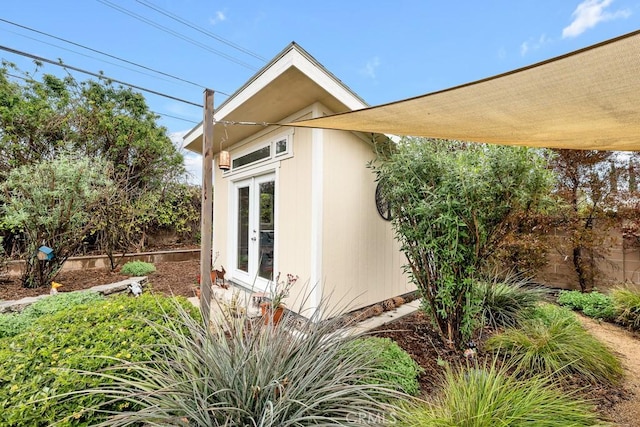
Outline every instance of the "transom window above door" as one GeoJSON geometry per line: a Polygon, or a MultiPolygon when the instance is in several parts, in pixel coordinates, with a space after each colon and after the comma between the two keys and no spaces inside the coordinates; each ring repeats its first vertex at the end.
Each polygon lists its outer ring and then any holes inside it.
{"type": "Polygon", "coordinates": [[[232,154],[231,169],[225,173],[227,174],[233,173],[235,171],[247,168],[251,166],[290,157],[292,156],[292,141],[291,134],[282,135],[256,147],[249,151],[241,152],[236,155],[232,154]]]}

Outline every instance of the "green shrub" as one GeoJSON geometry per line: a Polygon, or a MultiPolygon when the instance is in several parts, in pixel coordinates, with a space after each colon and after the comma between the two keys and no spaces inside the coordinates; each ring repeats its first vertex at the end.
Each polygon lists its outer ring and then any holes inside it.
{"type": "Polygon", "coordinates": [[[24,331],[37,322],[39,318],[45,315],[55,313],[79,305],[103,299],[101,295],[96,292],[90,291],[80,291],[74,292],[62,293],[41,299],[25,308],[22,312],[9,314],[0,314],[0,338],[9,337],[16,335],[24,331]]]}
{"type": "Polygon", "coordinates": [[[588,293],[583,293],[579,291],[560,291],[557,301],[560,305],[568,307],[574,310],[580,311],[588,317],[610,321],[614,320],[616,316],[616,312],[612,298],[609,296],[595,291],[588,293]]]}
{"type": "Polygon", "coordinates": [[[532,318],[522,322],[518,328],[511,328],[489,338],[486,344],[487,349],[507,354],[519,374],[528,375],[535,375],[539,374],[560,379],[566,379],[574,375],[592,383],[618,384],[621,379],[623,371],[620,362],[605,345],[589,334],[582,326],[570,310],[547,304],[536,309],[532,318]]]}
{"type": "Polygon", "coordinates": [[[336,332],[340,319],[320,321],[320,315],[328,311],[322,305],[308,321],[286,313],[278,325],[227,316],[215,317],[212,327],[184,315],[175,318],[163,331],[163,339],[154,346],[151,363],[123,363],[119,369],[97,375],[115,379],[115,383],[84,392],[84,400],[96,394],[105,394],[121,405],[133,402],[140,406],[139,410],[122,409],[109,415],[103,426],[147,425],[222,426],[266,426],[347,425],[361,415],[376,417],[389,413],[394,407],[389,403],[394,397],[403,396],[387,384],[375,382],[375,359],[362,352],[352,350],[351,340],[336,332]],[[296,329],[289,328],[294,320],[296,329]]]}
{"type": "Polygon", "coordinates": [[[480,312],[482,323],[495,329],[505,327],[515,327],[524,316],[533,309],[542,299],[545,293],[542,288],[527,286],[527,281],[513,276],[504,280],[482,281],[474,283],[474,291],[476,294],[476,299],[482,307],[480,312]]]}
{"type": "MultiPolygon", "coordinates": [[[[61,426],[84,426],[96,421],[96,415],[84,409],[105,401],[102,395],[80,396],[72,400],[61,396],[69,392],[89,389],[108,382],[108,378],[83,375],[80,371],[98,371],[116,363],[113,357],[132,362],[149,359],[149,352],[145,346],[156,343],[160,333],[150,326],[146,321],[162,322],[166,313],[176,313],[175,304],[172,299],[144,295],[138,298],[120,296],[75,306],[41,318],[24,333],[0,340],[0,408],[0,426],[48,426],[59,420],[61,426]]],[[[182,303],[196,311],[189,303],[182,299],[182,303]]],[[[113,410],[120,409],[124,406],[109,406],[113,410]]]]}
{"type": "Polygon", "coordinates": [[[155,266],[151,263],[140,261],[131,261],[124,264],[121,269],[121,273],[130,276],[145,276],[151,273],[156,271],[155,266]]]}
{"type": "Polygon", "coordinates": [[[407,394],[415,396],[419,391],[419,384],[417,378],[422,369],[411,357],[408,353],[401,348],[396,342],[388,338],[370,337],[353,340],[351,345],[353,349],[364,353],[366,357],[374,359],[376,372],[372,378],[375,384],[385,384],[392,385],[394,389],[407,394]]]}
{"type": "Polygon", "coordinates": [[[613,302],[617,314],[616,321],[635,330],[640,330],[640,293],[631,289],[625,288],[618,288],[613,290],[612,295],[613,302]]]}
{"type": "Polygon", "coordinates": [[[446,370],[442,392],[433,403],[410,408],[407,414],[400,414],[397,425],[413,427],[431,426],[436,427],[484,427],[507,426],[513,427],[528,426],[544,427],[589,426],[598,425],[597,416],[591,412],[589,403],[569,396],[557,386],[540,377],[521,380],[509,375],[505,370],[492,365],[484,368],[475,367],[455,371],[451,369],[446,370]]]}

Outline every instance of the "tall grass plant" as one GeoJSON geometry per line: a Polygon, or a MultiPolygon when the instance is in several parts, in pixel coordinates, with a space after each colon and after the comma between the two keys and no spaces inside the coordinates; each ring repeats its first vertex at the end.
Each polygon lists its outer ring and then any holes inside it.
{"type": "Polygon", "coordinates": [[[572,312],[567,309],[547,304],[536,309],[534,317],[521,323],[518,328],[510,328],[489,338],[485,348],[507,355],[516,368],[516,373],[522,376],[538,375],[539,374],[567,381],[572,376],[577,376],[586,381],[594,383],[618,384],[623,374],[621,363],[608,348],[585,330],[572,312]]]}
{"type": "Polygon", "coordinates": [[[448,368],[445,373],[442,390],[432,403],[413,407],[405,415],[400,417],[398,425],[408,427],[522,427],[528,426],[545,427],[583,427],[600,425],[588,402],[576,398],[563,392],[557,385],[540,376],[524,379],[520,379],[510,376],[506,368],[500,368],[495,364],[487,366],[473,366],[466,369],[458,369],[448,368]]]}

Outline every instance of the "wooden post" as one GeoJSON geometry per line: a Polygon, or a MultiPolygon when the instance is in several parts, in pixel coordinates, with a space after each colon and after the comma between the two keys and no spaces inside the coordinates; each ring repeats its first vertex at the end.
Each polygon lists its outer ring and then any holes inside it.
{"type": "Polygon", "coordinates": [[[209,325],[210,317],[212,290],[211,272],[212,268],[212,215],[213,203],[212,199],[213,195],[212,191],[213,169],[213,135],[214,125],[213,121],[214,109],[214,91],[210,89],[205,89],[204,96],[203,136],[202,151],[202,181],[201,212],[201,243],[200,266],[201,288],[200,305],[205,325],[209,325]]]}

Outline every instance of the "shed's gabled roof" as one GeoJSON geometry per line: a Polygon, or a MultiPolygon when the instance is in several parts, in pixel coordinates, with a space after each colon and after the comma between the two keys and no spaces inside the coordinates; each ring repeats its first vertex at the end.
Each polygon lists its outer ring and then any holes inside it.
{"type": "Polygon", "coordinates": [[[640,30],[554,59],[505,74],[450,89],[367,109],[293,123],[290,125],[401,135],[421,136],[501,144],[578,149],[619,150],[640,150],[640,30]]]}
{"type": "MultiPolygon", "coordinates": [[[[256,132],[255,126],[239,125],[226,125],[218,122],[257,122],[276,123],[318,101],[335,112],[350,111],[367,107],[366,103],[296,43],[291,43],[278,55],[215,110],[214,117],[215,124],[213,145],[215,153],[221,149],[221,145],[226,148],[256,132]]],[[[188,150],[201,153],[203,128],[201,123],[184,136],[184,145],[188,150]]]]}

